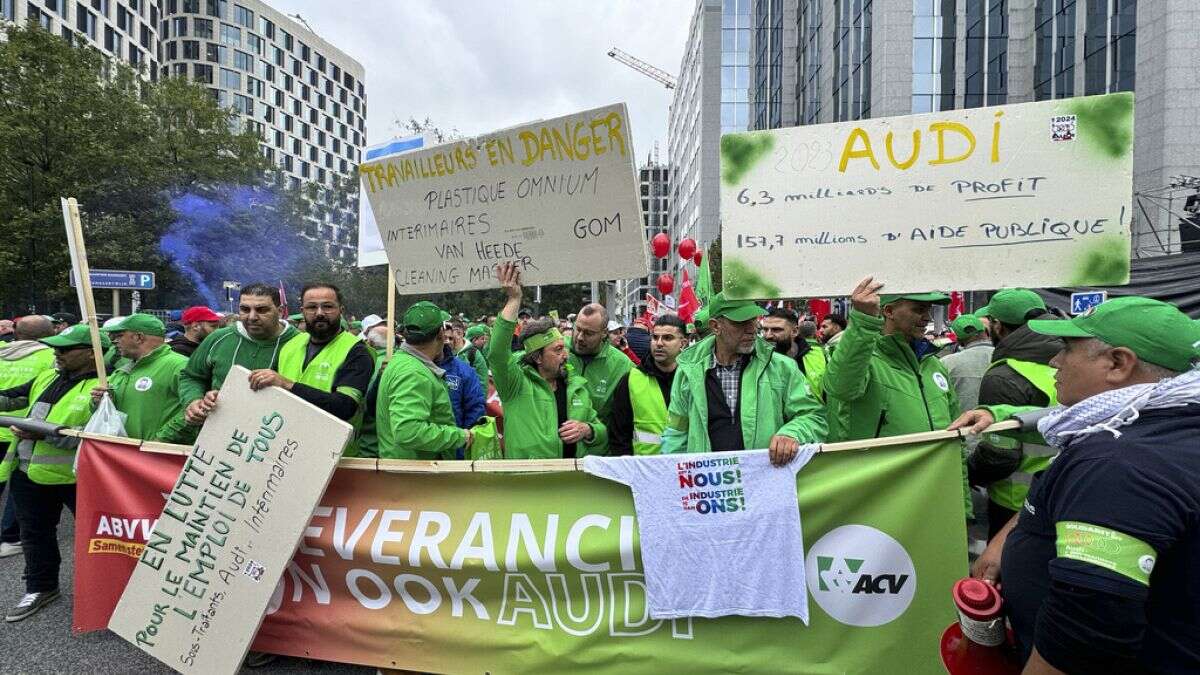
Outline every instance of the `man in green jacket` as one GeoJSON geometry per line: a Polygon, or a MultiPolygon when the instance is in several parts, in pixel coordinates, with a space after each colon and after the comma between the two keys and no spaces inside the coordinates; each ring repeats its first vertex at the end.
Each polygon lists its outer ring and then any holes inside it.
{"type": "MultiPolygon", "coordinates": [[[[151,315],[135,313],[104,329],[118,347],[122,359],[109,380],[109,392],[117,409],[126,414],[125,430],[128,437],[168,443],[189,444],[195,440],[197,428],[186,424],[178,393],[179,375],[189,360],[165,343],[165,327],[161,320],[151,315]]],[[[93,405],[97,405],[105,390],[96,386],[91,393],[93,405]]]]}
{"type": "Polygon", "coordinates": [[[421,301],[408,308],[403,317],[405,341],[395,352],[380,378],[376,411],[376,428],[379,457],[391,459],[454,459],[456,449],[470,445],[472,434],[471,430],[457,427],[445,379],[445,371],[434,362],[441,356],[445,342],[445,323],[451,316],[429,301],[421,301]]]}
{"type": "Polygon", "coordinates": [[[489,371],[486,359],[486,347],[489,337],[486,325],[481,324],[472,326],[466,330],[462,337],[461,345],[456,347],[458,356],[471,365],[479,378],[481,387],[486,395],[488,386],[488,375],[489,371]]]}
{"type": "MultiPolygon", "coordinates": [[[[830,359],[824,382],[831,441],[861,440],[945,429],[959,415],[959,402],[945,366],[936,356],[936,348],[924,338],[925,328],[930,321],[932,305],[949,305],[949,297],[939,292],[880,295],[883,284],[868,277],[860,282],[851,295],[852,308],[847,327],[830,359]]],[[[965,447],[962,451],[964,464],[963,483],[965,513],[971,514],[969,487],[966,482],[965,447]]]]}
{"type": "Polygon", "coordinates": [[[727,299],[719,292],[709,303],[709,324],[712,334],[680,354],[671,393],[667,424],[662,437],[662,453],[703,452],[768,448],[773,464],[784,465],[794,457],[801,443],[816,443],[824,440],[827,428],[824,417],[794,359],[778,353],[772,344],[758,337],[758,319],[766,312],[753,302],[727,299]]]}
{"type": "Polygon", "coordinates": [[[623,352],[612,345],[608,339],[608,313],[603,305],[592,303],[583,307],[575,318],[573,336],[566,342],[569,352],[568,365],[575,374],[587,380],[590,399],[602,422],[607,426],[611,421],[612,394],[617,384],[633,367],[633,362],[623,352]]]}
{"type": "MultiPolygon", "coordinates": [[[[41,315],[31,315],[20,319],[15,323],[13,341],[0,348],[0,390],[24,384],[31,381],[42,372],[54,368],[54,351],[38,340],[54,334],[53,326],[49,318],[41,315]]],[[[0,558],[21,554],[20,530],[12,497],[9,491],[0,509],[4,512],[0,524],[0,558]]],[[[4,456],[14,437],[9,428],[0,425],[0,457],[4,456]]],[[[24,416],[24,409],[8,413],[9,416],[24,416]]]]}
{"type": "MultiPolygon", "coordinates": [[[[498,269],[500,285],[506,295],[506,303],[494,323],[487,356],[493,380],[504,409],[505,457],[512,459],[550,459],[579,457],[607,453],[607,429],[594,409],[585,379],[572,374],[564,340],[552,319],[534,320],[527,323],[522,331],[522,356],[513,355],[511,345],[523,294],[519,269],[511,263],[506,263],[498,269]]],[[[606,336],[601,331],[599,339],[607,344],[606,336]]],[[[629,360],[618,352],[619,358],[629,360]]]]}
{"type": "Polygon", "coordinates": [[[217,403],[217,393],[233,365],[240,365],[250,370],[276,367],[281,347],[299,332],[281,320],[279,288],[267,284],[255,283],[242,288],[239,304],[239,320],[235,325],[219,329],[208,336],[193,353],[181,374],[179,390],[180,402],[185,408],[185,417],[188,423],[200,427],[217,403]]]}

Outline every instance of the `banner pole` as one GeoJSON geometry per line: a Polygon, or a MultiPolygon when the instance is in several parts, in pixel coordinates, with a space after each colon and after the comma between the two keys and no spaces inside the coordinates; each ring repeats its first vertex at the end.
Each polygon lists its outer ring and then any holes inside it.
{"type": "Polygon", "coordinates": [[[65,223],[69,240],[75,253],[74,260],[76,278],[80,299],[83,304],[81,311],[86,318],[89,328],[99,387],[107,389],[107,377],[104,365],[104,357],[96,315],[90,277],[90,272],[77,201],[73,198],[64,200],[67,218],[65,223]]]}
{"type": "Polygon", "coordinates": [[[118,316],[120,312],[120,304],[119,289],[112,289],[112,316],[118,316]]]}
{"type": "Polygon", "coordinates": [[[389,264],[387,270],[387,325],[386,340],[387,340],[385,361],[390,361],[394,351],[395,341],[395,309],[396,285],[393,266],[389,264]]]}

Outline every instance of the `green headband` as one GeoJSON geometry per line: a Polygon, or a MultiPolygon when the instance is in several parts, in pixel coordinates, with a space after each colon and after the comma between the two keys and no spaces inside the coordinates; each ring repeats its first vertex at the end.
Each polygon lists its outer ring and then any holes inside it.
{"type": "Polygon", "coordinates": [[[557,328],[551,328],[543,332],[523,338],[523,347],[526,352],[532,352],[543,348],[564,337],[557,328]]]}

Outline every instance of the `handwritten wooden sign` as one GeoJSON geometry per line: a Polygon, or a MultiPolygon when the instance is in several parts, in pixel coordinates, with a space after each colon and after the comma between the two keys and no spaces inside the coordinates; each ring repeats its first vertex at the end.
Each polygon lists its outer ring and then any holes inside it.
{"type": "Polygon", "coordinates": [[[495,267],[507,261],[517,262],[527,285],[629,278],[647,275],[649,264],[633,162],[628,116],[623,103],[497,132],[480,138],[454,142],[360,165],[366,190],[401,295],[492,288],[496,286],[495,267]]]}
{"type": "Polygon", "coordinates": [[[272,594],[352,434],[352,426],[278,388],[250,391],[247,370],[235,365],[220,391],[216,411],[208,418],[152,532],[108,626],[111,630],[154,657],[182,673],[236,673],[257,631],[272,594]]]}
{"type": "Polygon", "coordinates": [[[724,287],[729,295],[742,298],[821,297],[847,294],[868,273],[886,284],[886,293],[926,291],[1127,284],[1129,275],[1132,180],[1133,94],[1117,94],[725,135],[721,142],[721,201],[724,287]]]}

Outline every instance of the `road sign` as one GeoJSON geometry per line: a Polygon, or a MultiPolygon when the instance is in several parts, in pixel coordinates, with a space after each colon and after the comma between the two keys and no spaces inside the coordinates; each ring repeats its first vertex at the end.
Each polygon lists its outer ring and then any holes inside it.
{"type": "Polygon", "coordinates": [[[1100,304],[1107,300],[1107,291],[1092,291],[1090,292],[1077,292],[1071,294],[1071,315],[1079,315],[1100,304]]]}
{"type": "MultiPolygon", "coordinates": [[[[153,290],[155,286],[155,273],[147,271],[132,271],[93,269],[89,272],[92,289],[112,289],[153,290]]],[[[73,271],[70,276],[70,284],[73,288],[77,285],[73,271]]]]}

